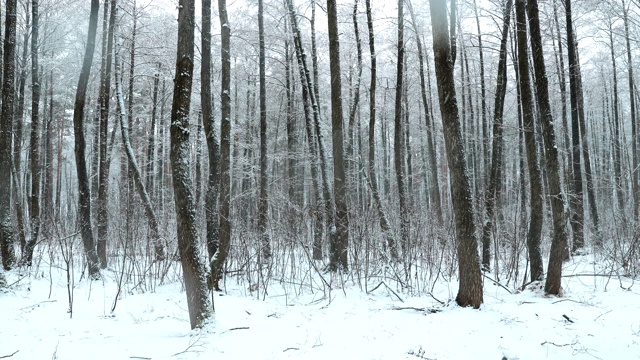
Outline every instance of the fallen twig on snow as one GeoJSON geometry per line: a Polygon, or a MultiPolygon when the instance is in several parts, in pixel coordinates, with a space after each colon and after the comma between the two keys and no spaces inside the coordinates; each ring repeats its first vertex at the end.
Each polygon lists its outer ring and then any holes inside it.
{"type": "Polygon", "coordinates": [[[512,294],[512,291],[505,286],[500,283],[496,280],[493,279],[489,277],[483,273],[482,272],[482,276],[491,281],[495,284],[506,290],[510,294],[512,294]]]}
{"type": "Polygon", "coordinates": [[[381,281],[378,285],[371,290],[366,293],[371,293],[377,289],[382,285],[386,285],[384,286],[397,297],[400,301],[404,303],[404,300],[392,289],[383,281],[381,281]]]}
{"type": "Polygon", "coordinates": [[[0,359],[12,357],[14,355],[20,351],[18,350],[15,351],[15,352],[9,355],[1,356],[0,355],[0,359]]]}
{"type": "Polygon", "coordinates": [[[558,347],[572,346],[577,344],[579,342],[577,341],[572,342],[574,343],[564,344],[556,344],[552,342],[546,341],[540,344],[542,345],[549,344],[558,347]]]}
{"type": "Polygon", "coordinates": [[[290,350],[299,350],[299,348],[291,347],[284,349],[283,352],[286,352],[290,350]]]}

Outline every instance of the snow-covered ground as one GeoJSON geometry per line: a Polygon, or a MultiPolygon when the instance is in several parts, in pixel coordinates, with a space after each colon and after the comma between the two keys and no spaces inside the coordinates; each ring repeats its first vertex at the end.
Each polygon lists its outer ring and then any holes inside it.
{"type": "Polygon", "coordinates": [[[630,279],[598,270],[591,255],[573,259],[565,264],[563,283],[564,297],[545,297],[540,289],[511,293],[485,279],[484,303],[480,310],[456,307],[451,298],[456,294],[456,283],[438,283],[432,296],[410,297],[394,286],[370,280],[369,293],[349,281],[342,288],[312,293],[307,289],[297,294],[293,285],[283,285],[272,281],[267,294],[252,292],[243,285],[234,285],[233,278],[227,279],[227,293],[215,295],[215,315],[203,329],[190,331],[185,296],[178,281],[143,292],[126,285],[112,314],[111,310],[117,290],[118,272],[105,270],[103,280],[90,282],[76,274],[72,319],[69,313],[66,272],[54,269],[23,278],[16,272],[6,273],[9,289],[0,289],[0,357],[11,355],[10,359],[367,359],[588,359],[640,359],[640,287],[630,279]]]}

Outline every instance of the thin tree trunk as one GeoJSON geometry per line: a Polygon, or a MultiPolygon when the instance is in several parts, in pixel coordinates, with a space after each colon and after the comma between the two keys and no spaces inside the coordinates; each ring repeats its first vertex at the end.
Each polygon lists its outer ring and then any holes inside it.
{"type": "Polygon", "coordinates": [[[389,249],[392,260],[397,258],[397,250],[395,241],[390,230],[390,226],[383,208],[380,197],[376,171],[375,148],[375,140],[376,104],[377,72],[377,63],[373,27],[373,21],[371,13],[371,0],[365,0],[366,6],[367,21],[369,36],[369,45],[371,64],[371,74],[369,98],[369,160],[369,177],[376,209],[379,217],[379,223],[385,237],[385,246],[389,249]]]}
{"type": "Polygon", "coordinates": [[[640,222],[640,200],[639,179],[640,175],[638,149],[637,129],[636,116],[635,92],[633,76],[633,57],[630,42],[628,9],[625,0],[622,1],[625,39],[627,54],[627,61],[629,92],[630,93],[629,100],[630,112],[632,148],[632,189],[634,205],[633,208],[633,215],[636,223],[640,222]]]}
{"type": "Polygon", "coordinates": [[[40,90],[38,54],[38,37],[39,27],[38,0],[32,0],[32,23],[31,32],[32,36],[31,45],[31,85],[32,89],[31,110],[30,162],[31,179],[30,206],[31,237],[25,248],[22,260],[25,264],[30,266],[32,262],[33,253],[40,231],[40,190],[42,170],[40,166],[40,111],[39,107],[40,103],[40,90]]]}
{"type": "Polygon", "coordinates": [[[617,71],[615,49],[613,39],[612,21],[609,21],[608,26],[609,26],[608,33],[612,64],[613,82],[613,97],[612,101],[613,125],[613,153],[616,195],[618,202],[618,209],[622,219],[623,227],[626,223],[625,218],[625,195],[623,189],[627,186],[624,186],[624,179],[622,175],[622,169],[621,165],[622,159],[621,151],[620,132],[619,99],[617,71]]]}
{"type": "MultiPolygon", "coordinates": [[[[346,271],[348,267],[348,258],[349,224],[347,204],[347,195],[348,185],[345,172],[345,166],[342,105],[340,60],[340,54],[336,0],[327,0],[330,69],[331,79],[331,107],[334,175],[334,182],[333,187],[335,198],[336,217],[335,222],[335,236],[332,240],[330,255],[330,270],[335,271],[341,268],[346,271]]],[[[319,140],[321,150],[322,152],[322,144],[319,140]]]]}
{"type": "Polygon", "coordinates": [[[209,260],[211,261],[215,253],[219,239],[218,206],[217,206],[219,190],[219,145],[215,135],[215,126],[213,114],[213,104],[211,90],[211,0],[202,0],[202,41],[201,86],[201,102],[203,122],[208,154],[208,171],[207,190],[205,200],[205,207],[207,246],[209,260]]]}
{"type": "Polygon", "coordinates": [[[268,207],[268,199],[267,188],[268,184],[267,161],[267,117],[266,94],[266,69],[264,27],[264,9],[263,0],[258,0],[259,49],[259,98],[260,120],[260,167],[258,217],[258,231],[260,232],[262,244],[262,256],[266,259],[271,256],[271,250],[269,236],[267,231],[268,207]]]}
{"type": "Polygon", "coordinates": [[[404,0],[398,0],[398,16],[397,39],[397,51],[395,100],[394,123],[395,127],[394,134],[394,164],[396,176],[400,209],[400,225],[401,247],[404,253],[407,249],[410,231],[409,219],[405,179],[405,152],[404,145],[405,145],[403,133],[402,108],[404,53],[404,35],[403,12],[403,6],[404,0]]]}
{"type": "MultiPolygon", "coordinates": [[[[165,259],[164,246],[160,238],[160,233],[157,218],[154,210],[139,166],[138,166],[129,136],[129,131],[126,119],[124,97],[120,78],[116,75],[116,94],[120,109],[120,126],[123,145],[127,158],[131,174],[133,175],[133,181],[143,204],[150,231],[151,239],[155,252],[155,259],[159,261],[165,259]]],[[[119,59],[119,55],[116,51],[115,62],[115,72],[118,73],[120,69],[119,59]]],[[[176,209],[177,213],[180,210],[176,209]]]]}
{"type": "Polygon", "coordinates": [[[485,270],[490,270],[491,251],[490,247],[491,241],[491,235],[494,225],[496,200],[501,189],[500,182],[502,178],[503,166],[503,115],[507,84],[507,45],[513,1],[507,0],[503,14],[503,24],[500,47],[496,86],[493,125],[492,155],[489,182],[486,191],[486,198],[485,202],[486,214],[486,221],[483,227],[482,240],[482,265],[485,270]]]}
{"type": "MultiPolygon", "coordinates": [[[[194,50],[195,10],[194,0],[180,0],[179,4],[178,25],[178,43],[176,59],[176,67],[170,128],[171,138],[171,149],[170,156],[174,191],[175,211],[176,211],[178,248],[181,261],[191,328],[201,327],[210,315],[209,303],[207,295],[206,276],[205,266],[200,259],[198,228],[196,220],[196,210],[189,164],[190,155],[189,122],[190,103],[193,77],[194,50]]],[[[121,95],[121,107],[124,107],[121,95]]],[[[122,118],[121,124],[125,122],[122,118]]]]}
{"type": "Polygon", "coordinates": [[[221,118],[220,177],[220,201],[219,224],[220,237],[214,252],[211,262],[212,272],[210,287],[216,290],[220,290],[219,281],[222,276],[223,268],[227,258],[230,246],[232,226],[230,217],[231,187],[230,157],[231,141],[231,114],[230,93],[231,89],[230,84],[230,45],[231,31],[228,19],[226,4],[226,0],[218,0],[220,22],[222,25],[221,48],[221,118]]]}
{"type": "Polygon", "coordinates": [[[438,225],[443,225],[443,216],[438,174],[438,169],[436,157],[436,152],[433,137],[434,128],[433,119],[431,115],[425,78],[423,47],[419,31],[418,31],[416,19],[411,2],[407,2],[413,28],[416,35],[416,39],[419,65],[421,94],[427,132],[427,150],[429,159],[430,181],[429,193],[435,208],[438,225]]]}
{"type": "MultiPolygon", "coordinates": [[[[100,259],[100,266],[105,269],[108,263],[106,250],[107,246],[109,216],[108,215],[108,203],[109,167],[110,167],[108,143],[108,125],[111,83],[111,67],[112,61],[114,32],[117,9],[117,0],[110,0],[110,12],[109,17],[108,32],[106,40],[107,44],[103,55],[104,61],[104,69],[101,73],[100,91],[99,95],[100,111],[100,158],[97,205],[97,252],[100,259]]],[[[106,6],[108,0],[105,0],[105,12],[106,6]]]]}
{"type": "Polygon", "coordinates": [[[565,0],[565,9],[569,70],[572,129],[572,186],[573,194],[570,202],[572,211],[571,224],[573,231],[573,246],[572,248],[574,252],[584,247],[584,215],[583,190],[581,164],[581,154],[578,95],[578,66],[575,46],[571,10],[571,0],[565,0]]]}
{"type": "Polygon", "coordinates": [[[451,174],[451,197],[454,213],[457,242],[457,251],[460,282],[456,301],[459,306],[472,306],[478,309],[483,301],[483,289],[477,247],[476,229],[473,214],[473,206],[460,126],[454,81],[453,54],[450,43],[447,20],[447,11],[445,2],[438,0],[430,0],[430,8],[433,38],[433,43],[435,66],[440,104],[448,163],[451,174]]]}
{"type": "Polygon", "coordinates": [[[74,148],[78,181],[78,197],[79,203],[78,208],[81,234],[85,252],[86,253],[90,276],[95,278],[99,275],[100,265],[96,250],[93,234],[91,214],[90,185],[88,177],[85,157],[86,145],[84,131],[84,113],[86,93],[95,48],[95,44],[99,6],[99,0],[92,0],[87,40],[83,64],[79,79],[76,93],[73,118],[74,128],[75,147],[74,148]]]}

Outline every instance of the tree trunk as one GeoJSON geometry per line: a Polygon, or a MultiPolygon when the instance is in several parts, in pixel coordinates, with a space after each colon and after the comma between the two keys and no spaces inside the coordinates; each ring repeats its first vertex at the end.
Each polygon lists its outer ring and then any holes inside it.
{"type": "Polygon", "coordinates": [[[560,173],[558,157],[558,150],[556,144],[553,123],[553,118],[549,101],[548,86],[540,30],[540,25],[537,0],[530,0],[527,9],[529,19],[530,35],[535,75],[536,89],[538,104],[541,115],[541,125],[545,150],[545,161],[548,168],[549,185],[548,189],[551,200],[553,223],[553,237],[545,287],[545,292],[552,294],[558,294],[560,287],[563,254],[567,243],[567,235],[565,227],[565,203],[561,189],[560,173]]]}
{"type": "MultiPolygon", "coordinates": [[[[108,141],[108,126],[111,79],[111,69],[113,49],[113,43],[115,23],[117,8],[116,0],[110,0],[110,10],[106,49],[105,55],[103,53],[104,63],[104,69],[101,73],[100,91],[99,95],[100,111],[100,154],[99,179],[97,207],[97,252],[100,259],[100,266],[105,269],[108,263],[106,250],[108,234],[108,183],[110,162],[109,160],[108,141]]],[[[107,0],[105,0],[105,11],[107,0]]]]}
{"type": "Polygon", "coordinates": [[[266,259],[271,256],[271,250],[269,236],[267,231],[268,207],[267,188],[268,184],[267,161],[267,118],[266,95],[266,69],[264,27],[264,13],[263,0],[258,0],[259,49],[259,98],[260,120],[260,167],[258,217],[258,231],[260,232],[262,243],[262,256],[266,259]]]}
{"type": "Polygon", "coordinates": [[[403,126],[402,117],[403,113],[402,109],[404,53],[404,40],[403,7],[404,0],[398,0],[398,16],[397,39],[396,86],[395,91],[394,129],[394,164],[397,183],[400,209],[400,237],[402,250],[406,252],[409,242],[409,219],[405,179],[405,156],[403,126]]]}
{"type": "Polygon", "coordinates": [[[584,247],[584,216],[583,193],[582,175],[581,166],[581,151],[578,100],[578,66],[574,39],[570,0],[565,0],[565,9],[569,70],[572,129],[572,186],[573,194],[570,202],[572,211],[571,224],[573,231],[573,251],[575,252],[584,247]]]}
{"type": "Polygon", "coordinates": [[[205,200],[205,212],[207,231],[206,229],[208,255],[210,262],[215,253],[219,239],[218,206],[217,206],[219,190],[219,145],[216,138],[213,114],[213,104],[211,90],[211,0],[202,0],[202,7],[203,11],[202,20],[202,41],[201,96],[202,117],[208,153],[208,173],[207,190],[205,200]]]}
{"type": "Polygon", "coordinates": [[[222,25],[221,48],[221,112],[220,183],[220,199],[219,224],[220,237],[215,249],[211,262],[211,276],[210,287],[216,290],[220,290],[219,285],[219,281],[222,277],[223,267],[229,252],[232,231],[230,215],[231,189],[230,155],[231,141],[231,112],[230,93],[231,89],[230,84],[230,45],[231,31],[228,19],[226,4],[226,0],[218,0],[220,22],[222,25]]]}
{"type": "Polygon", "coordinates": [[[347,204],[347,195],[348,185],[345,172],[343,125],[340,59],[340,54],[336,0],[327,0],[330,69],[331,81],[331,108],[332,130],[333,150],[334,182],[333,187],[335,199],[336,218],[335,220],[336,234],[332,241],[330,255],[330,270],[335,271],[341,268],[346,271],[348,267],[348,258],[349,224],[347,204]]]}
{"type": "Polygon", "coordinates": [[[443,225],[443,216],[438,174],[438,169],[436,157],[436,152],[433,137],[434,128],[433,119],[431,115],[427,89],[425,81],[425,76],[423,48],[421,37],[421,32],[418,31],[416,18],[412,6],[408,1],[408,8],[410,13],[412,26],[416,35],[416,39],[418,55],[420,78],[420,86],[426,126],[427,132],[427,151],[429,159],[430,181],[429,191],[436,213],[437,221],[439,225],[443,225]]]}
{"type": "MultiPolygon", "coordinates": [[[[199,246],[198,225],[196,221],[196,211],[189,163],[190,157],[189,124],[189,118],[193,73],[194,48],[195,10],[194,0],[180,0],[179,4],[178,25],[178,41],[170,131],[171,135],[171,147],[170,156],[172,171],[177,228],[178,249],[181,261],[191,328],[201,327],[210,315],[207,293],[205,265],[200,261],[199,246]]],[[[121,108],[125,104],[121,100],[121,108]]]]}
{"type": "Polygon", "coordinates": [[[438,0],[430,0],[430,5],[433,39],[434,58],[440,104],[448,163],[451,174],[451,198],[453,207],[457,240],[457,251],[460,282],[456,301],[458,305],[479,308],[483,301],[483,294],[480,267],[477,249],[477,239],[475,233],[475,225],[470,187],[461,135],[454,81],[453,54],[450,45],[445,2],[438,0]]]}
{"type": "Polygon", "coordinates": [[[369,176],[372,193],[379,218],[379,223],[385,237],[385,246],[389,249],[392,260],[397,258],[397,250],[395,241],[393,237],[387,217],[382,206],[377,179],[376,169],[375,150],[376,97],[377,79],[377,66],[374,35],[373,28],[373,21],[371,13],[371,0],[365,0],[366,6],[367,21],[369,36],[369,44],[371,64],[371,69],[369,115],[369,172],[369,176]]]}
{"type": "Polygon", "coordinates": [[[622,175],[621,161],[622,162],[620,135],[619,97],[615,48],[613,40],[612,20],[608,22],[608,33],[612,65],[613,81],[613,97],[611,106],[613,114],[613,154],[615,181],[615,188],[618,205],[618,212],[621,216],[623,225],[626,224],[625,209],[625,195],[623,189],[627,187],[624,184],[624,178],[622,175]]]}
{"type": "Polygon", "coordinates": [[[92,0],[87,40],[83,64],[78,82],[75,100],[73,119],[75,144],[74,150],[77,170],[78,184],[78,197],[79,203],[78,207],[80,226],[80,230],[89,268],[89,273],[91,277],[96,278],[99,274],[100,266],[93,236],[91,213],[90,186],[87,171],[85,151],[86,153],[86,146],[84,130],[84,113],[86,93],[94,53],[99,6],[99,0],[92,0]]]}
{"type": "Polygon", "coordinates": [[[523,115],[523,126],[530,186],[530,220],[527,238],[531,277],[532,281],[542,280],[543,274],[542,256],[540,247],[543,216],[542,189],[542,179],[538,161],[537,148],[534,130],[534,120],[535,116],[529,69],[529,59],[527,41],[526,0],[516,0],[517,51],[520,92],[523,115]]]}
{"type": "Polygon", "coordinates": [[[629,99],[630,112],[632,148],[632,189],[634,205],[633,210],[634,220],[637,224],[640,220],[640,200],[639,179],[640,175],[638,150],[637,127],[636,119],[635,92],[633,74],[633,69],[632,50],[630,45],[629,22],[628,9],[625,0],[622,1],[625,36],[627,55],[627,63],[629,90],[630,94],[629,99]]]}
{"type": "Polygon", "coordinates": [[[31,55],[31,74],[32,78],[31,85],[32,89],[31,110],[30,162],[31,180],[30,207],[31,237],[25,248],[22,260],[26,265],[30,266],[32,262],[33,253],[40,231],[40,190],[42,170],[40,166],[40,111],[39,107],[40,103],[40,91],[38,53],[38,33],[39,29],[38,0],[32,0],[31,55]]]}
{"type": "Polygon", "coordinates": [[[504,103],[507,86],[507,45],[513,1],[507,0],[503,14],[503,24],[500,47],[496,86],[493,122],[492,154],[490,175],[485,197],[486,221],[483,227],[482,238],[482,265],[485,270],[490,270],[491,250],[490,252],[491,236],[494,225],[494,219],[496,200],[501,189],[500,182],[502,178],[503,166],[503,120],[504,103]]]}
{"type": "Polygon", "coordinates": [[[11,217],[11,190],[12,156],[11,152],[12,130],[14,108],[15,58],[16,26],[16,0],[6,0],[5,36],[3,50],[2,103],[0,117],[0,183],[4,185],[0,187],[0,253],[2,257],[2,265],[5,270],[10,270],[15,262],[13,227],[11,217]]]}

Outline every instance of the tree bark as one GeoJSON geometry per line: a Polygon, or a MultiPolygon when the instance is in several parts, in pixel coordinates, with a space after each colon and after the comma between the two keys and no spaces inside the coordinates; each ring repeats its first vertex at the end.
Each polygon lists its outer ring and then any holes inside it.
{"type": "Polygon", "coordinates": [[[438,0],[430,0],[430,5],[433,39],[434,58],[440,104],[448,163],[451,174],[451,198],[454,212],[460,282],[456,301],[459,306],[472,306],[478,309],[483,301],[483,294],[480,267],[477,249],[477,239],[475,233],[475,223],[473,215],[473,206],[465,156],[461,135],[454,81],[454,60],[449,37],[445,2],[438,0]]]}
{"type": "Polygon", "coordinates": [[[335,222],[336,234],[332,241],[330,255],[330,270],[335,271],[341,268],[346,271],[348,267],[348,259],[349,223],[347,205],[347,193],[348,185],[345,173],[344,143],[343,128],[342,98],[341,87],[340,54],[336,0],[327,0],[330,72],[331,78],[331,107],[334,177],[333,189],[335,198],[336,217],[335,222]]]}
{"type": "Polygon", "coordinates": [[[429,159],[429,164],[430,182],[429,191],[436,213],[437,221],[439,225],[443,224],[443,217],[442,204],[439,183],[438,168],[436,156],[436,151],[433,139],[434,127],[433,120],[428,99],[429,96],[425,80],[425,76],[423,47],[421,39],[421,32],[418,31],[416,18],[411,3],[407,2],[411,18],[411,22],[416,36],[416,40],[418,55],[420,78],[420,86],[427,133],[427,151],[429,159]]]}
{"type": "Polygon", "coordinates": [[[202,20],[202,47],[201,80],[201,97],[202,117],[208,153],[208,172],[207,190],[205,198],[206,236],[207,247],[209,260],[211,260],[215,253],[219,239],[218,206],[217,206],[219,190],[219,161],[220,155],[218,142],[216,138],[213,114],[213,104],[211,90],[211,0],[202,0],[202,7],[203,11],[202,20]]]}
{"type": "Polygon", "coordinates": [[[519,81],[523,116],[523,126],[530,186],[530,220],[527,240],[531,277],[532,281],[543,280],[543,267],[541,249],[541,235],[543,216],[542,189],[542,180],[540,168],[538,162],[537,148],[534,130],[534,120],[535,116],[529,69],[529,60],[527,40],[526,0],[516,0],[515,4],[516,8],[517,43],[519,81]]]}
{"type": "Polygon", "coordinates": [[[31,85],[32,89],[31,110],[30,162],[31,180],[30,209],[31,237],[27,243],[23,255],[22,260],[26,265],[30,266],[32,262],[33,253],[40,231],[40,189],[42,174],[42,169],[40,165],[40,111],[39,107],[40,103],[40,90],[38,52],[38,39],[39,27],[38,0],[32,0],[31,55],[31,85]]]}
{"type": "Polygon", "coordinates": [[[170,156],[172,171],[177,228],[178,249],[181,261],[191,328],[201,327],[210,315],[207,293],[205,265],[200,261],[199,246],[198,225],[196,221],[196,211],[189,163],[190,159],[189,118],[193,73],[194,53],[195,7],[194,0],[180,0],[179,4],[178,25],[178,41],[170,131],[171,135],[171,147],[170,156]]]}
{"type": "Polygon", "coordinates": [[[11,190],[12,156],[11,152],[12,130],[14,108],[15,58],[16,26],[16,0],[6,0],[5,36],[3,50],[2,103],[0,117],[0,183],[4,185],[0,187],[0,253],[2,257],[2,265],[5,270],[10,270],[15,262],[13,227],[11,219],[11,190]]]}
{"type": "Polygon", "coordinates": [[[258,0],[259,49],[259,98],[260,120],[260,171],[259,188],[258,221],[258,230],[260,233],[262,244],[262,254],[263,258],[268,259],[271,255],[271,250],[269,236],[267,230],[268,208],[267,179],[268,175],[267,170],[267,117],[266,94],[266,69],[264,29],[264,9],[263,0],[258,0]]]}
{"type": "Polygon", "coordinates": [[[630,113],[632,148],[632,189],[634,205],[633,210],[634,220],[637,224],[640,220],[640,200],[639,179],[640,175],[638,149],[636,109],[636,105],[633,69],[633,60],[632,51],[630,43],[629,24],[629,18],[627,5],[625,0],[623,0],[622,4],[625,38],[627,54],[627,63],[629,90],[629,99],[630,113]]]}
{"type": "Polygon", "coordinates": [[[496,201],[501,188],[500,183],[502,178],[503,166],[503,124],[504,120],[503,115],[507,84],[507,45],[513,1],[507,0],[503,14],[503,23],[500,46],[494,106],[493,126],[492,154],[490,175],[485,197],[486,221],[483,227],[482,238],[482,265],[485,270],[490,270],[491,250],[491,235],[493,230],[496,201]]]}
{"type": "Polygon", "coordinates": [[[377,179],[376,169],[375,150],[376,97],[377,81],[377,62],[373,26],[373,19],[371,13],[371,0],[365,0],[366,5],[367,23],[369,35],[369,46],[371,62],[370,68],[371,68],[370,92],[369,115],[369,176],[372,193],[379,218],[379,223],[385,237],[385,246],[389,249],[392,260],[397,258],[397,252],[396,243],[390,228],[389,222],[382,206],[377,179]]]}
{"type": "Polygon", "coordinates": [[[78,183],[78,196],[79,204],[78,208],[81,234],[85,252],[86,253],[90,276],[95,277],[99,276],[100,267],[93,236],[91,213],[90,186],[85,158],[86,146],[84,131],[84,113],[86,93],[94,53],[99,6],[99,0],[92,0],[87,40],[83,64],[78,82],[73,115],[75,146],[74,148],[77,171],[78,183]]]}
{"type": "Polygon", "coordinates": [[[220,201],[219,224],[220,237],[211,261],[212,273],[210,283],[210,287],[216,290],[220,290],[219,285],[219,281],[222,276],[224,263],[226,262],[230,246],[232,226],[230,217],[231,187],[230,157],[231,141],[231,110],[230,93],[231,89],[230,84],[230,45],[231,31],[228,18],[226,4],[226,0],[218,0],[219,16],[222,30],[221,43],[221,130],[220,134],[221,138],[220,157],[220,201]]]}
{"type": "Polygon", "coordinates": [[[563,254],[567,243],[567,235],[565,225],[565,202],[561,188],[560,173],[558,157],[558,150],[556,144],[553,123],[553,117],[549,102],[548,85],[543,53],[538,6],[537,0],[530,0],[527,9],[529,19],[530,35],[534,66],[537,98],[541,117],[541,126],[543,135],[545,160],[548,171],[549,185],[548,190],[551,201],[553,224],[553,237],[545,287],[545,292],[552,294],[558,294],[560,287],[563,254]]]}
{"type": "MultiPolygon", "coordinates": [[[[108,123],[110,102],[111,74],[111,67],[112,61],[114,32],[117,9],[117,0],[110,0],[110,9],[108,29],[108,33],[106,39],[107,42],[103,56],[104,60],[104,70],[101,74],[100,91],[99,95],[100,111],[100,158],[97,205],[97,252],[100,259],[100,266],[105,269],[108,263],[106,250],[108,234],[108,202],[109,168],[110,166],[108,146],[108,123]]],[[[109,0],[105,0],[105,12],[106,10],[106,2],[109,0]]]]}

